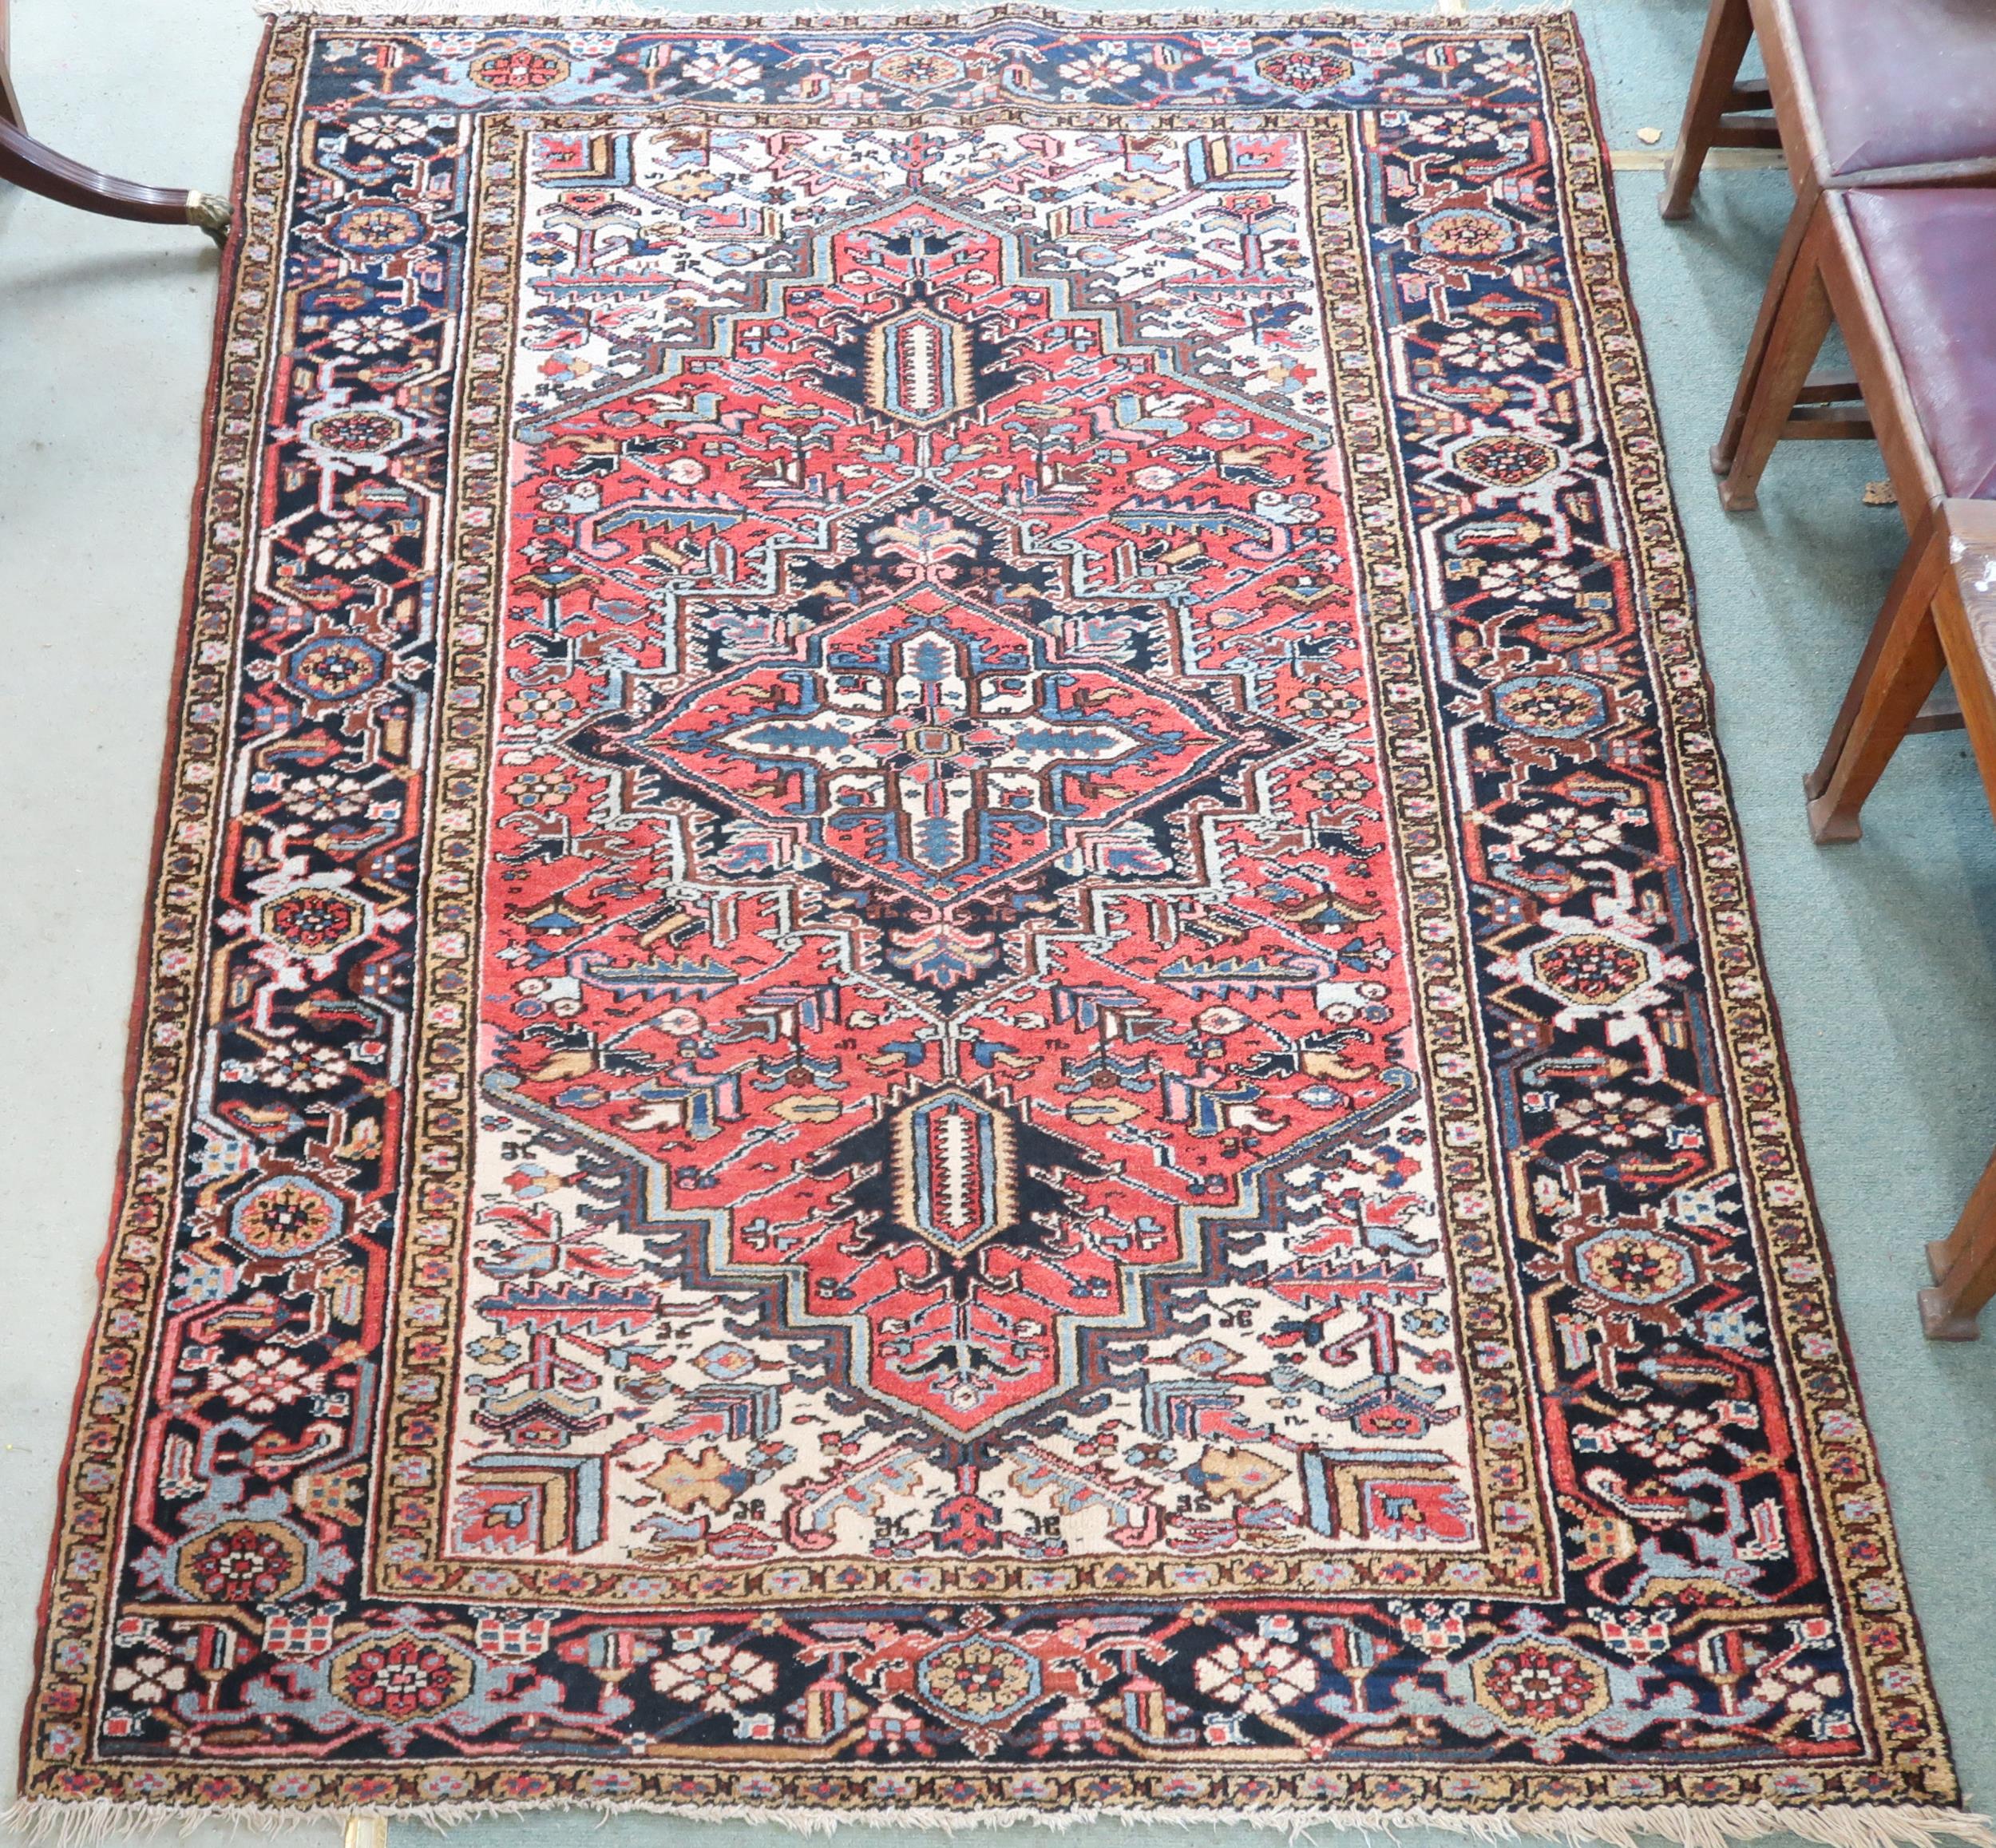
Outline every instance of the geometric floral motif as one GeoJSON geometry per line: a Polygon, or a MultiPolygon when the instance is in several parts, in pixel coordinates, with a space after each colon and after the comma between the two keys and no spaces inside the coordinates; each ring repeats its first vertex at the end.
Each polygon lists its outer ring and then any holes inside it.
{"type": "Polygon", "coordinates": [[[754,1814],[1503,1817],[1748,1832],[1785,1808],[1853,1840],[1975,1831],[1957,1800],[1803,1181],[1572,22],[1088,25],[1020,12],[916,26],[286,20],[273,33],[255,99],[146,971],[127,1173],[66,1488],[25,1775],[30,1802],[285,1811],[566,1804],[754,1814]]]}

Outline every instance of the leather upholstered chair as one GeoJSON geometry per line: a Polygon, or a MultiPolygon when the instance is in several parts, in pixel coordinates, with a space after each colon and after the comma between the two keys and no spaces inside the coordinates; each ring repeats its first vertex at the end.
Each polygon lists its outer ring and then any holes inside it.
{"type": "MultiPolygon", "coordinates": [[[[1790,390],[1833,313],[1845,336],[1911,534],[1907,548],[1816,769],[1806,781],[1812,833],[1823,844],[1858,838],[1861,805],[1945,667],[1949,670],[1984,787],[1996,810],[1996,190],[1907,188],[1829,192],[1798,255],[1764,366],[1745,417],[1740,460],[1764,454],[1790,390]]],[[[1996,1160],[1992,1161],[1950,1237],[1927,1248],[1935,1284],[1919,1297],[1924,1328],[1934,1339],[1972,1339],[1978,1312],[1996,1289],[1996,1160]]]]}
{"type": "MultiPolygon", "coordinates": [[[[1787,283],[1825,192],[1857,186],[1996,184],[1996,0],[1711,0],[1703,41],[1660,205],[1666,220],[1686,216],[1705,156],[1713,146],[1779,146],[1796,192],[1795,204],[1747,350],[1732,408],[1711,457],[1729,509],[1752,507],[1759,469],[1737,465],[1745,418],[1787,283]],[[1766,73],[1764,81],[1738,77],[1748,46],[1757,39],[1766,73]]],[[[1870,434],[1848,378],[1820,378],[1799,387],[1783,436],[1844,437],[1870,434]]]]}

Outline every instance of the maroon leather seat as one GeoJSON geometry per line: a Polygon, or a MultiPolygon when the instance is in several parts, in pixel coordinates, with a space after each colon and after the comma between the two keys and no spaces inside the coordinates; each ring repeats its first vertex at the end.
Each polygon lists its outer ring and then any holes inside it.
{"type": "Polygon", "coordinates": [[[1784,8],[1816,109],[1828,176],[1996,155],[1996,0],[1785,0],[1784,8]]]}
{"type": "Polygon", "coordinates": [[[1996,189],[1853,188],[1844,196],[1919,422],[1947,495],[1957,498],[1996,497],[1996,189]]]}

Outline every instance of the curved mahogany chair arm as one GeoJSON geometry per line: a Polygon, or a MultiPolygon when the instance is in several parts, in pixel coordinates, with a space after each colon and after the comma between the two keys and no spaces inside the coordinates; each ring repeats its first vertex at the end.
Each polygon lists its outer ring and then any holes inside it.
{"type": "Polygon", "coordinates": [[[0,179],[61,203],[104,216],[151,223],[192,224],[199,227],[220,246],[226,242],[232,215],[228,200],[199,192],[160,188],[112,177],[77,163],[44,146],[10,121],[0,117],[0,179]]]}

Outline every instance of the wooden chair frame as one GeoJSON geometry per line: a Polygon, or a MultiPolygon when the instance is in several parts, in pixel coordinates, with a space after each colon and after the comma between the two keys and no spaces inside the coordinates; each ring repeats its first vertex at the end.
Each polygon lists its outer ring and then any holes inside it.
{"type": "MultiPolygon", "coordinates": [[[[1774,97],[1772,64],[1767,80],[1741,80],[1739,72],[1760,25],[1752,11],[1752,0],[1712,0],[1676,144],[1667,162],[1659,211],[1666,221],[1688,219],[1705,157],[1713,147],[1783,148],[1782,117],[1796,117],[1796,93],[1785,62],[1781,71],[1785,83],[1779,105],[1774,97]]],[[[1789,156],[1791,174],[1794,175],[1794,156],[1789,156]]]]}
{"type": "Polygon", "coordinates": [[[1826,433],[1806,398],[1814,364],[1833,322],[1842,332],[1866,410],[1861,433],[1876,437],[1902,512],[1911,526],[1944,491],[1911,404],[1910,391],[1841,188],[1818,193],[1777,296],[1770,285],[1768,325],[1761,360],[1751,380],[1744,379],[1735,449],[1720,486],[1721,498],[1729,511],[1755,506],[1759,480],[1777,441],[1826,433]]]}
{"type": "Polygon", "coordinates": [[[232,212],[227,200],[197,191],[161,188],[114,178],[77,163],[52,150],[28,133],[17,93],[11,81],[8,50],[8,0],[0,0],[0,180],[86,212],[129,220],[191,225],[200,228],[220,246],[227,242],[232,212]]]}
{"type": "MultiPolygon", "coordinates": [[[[1780,309],[1826,193],[1851,188],[1996,183],[1996,157],[1832,175],[1816,107],[1782,0],[1712,0],[1682,119],[1658,206],[1665,220],[1685,219],[1707,155],[1713,147],[1779,147],[1796,195],[1747,346],[1726,421],[1709,459],[1723,480],[1720,497],[1729,512],[1753,508],[1759,469],[1742,474],[1735,465],[1756,388],[1775,337],[1780,309]],[[1764,80],[1740,79],[1746,49],[1757,39],[1766,73],[1764,80]]],[[[1855,375],[1844,371],[1805,368],[1789,382],[1782,437],[1851,440],[1875,434],[1855,375]]]]}
{"type": "MultiPolygon", "coordinates": [[[[1944,664],[1953,678],[1974,754],[1992,810],[1996,812],[1996,501],[1948,500],[1937,502],[1921,516],[1816,770],[1806,780],[1812,832],[1820,843],[1847,841],[1859,837],[1859,810],[1944,664]]],[[[1992,1158],[1948,1239],[1928,1245],[1927,1259],[1935,1284],[1918,1297],[1923,1328],[1931,1339],[1965,1341],[1978,1336],[1977,1315],[1996,1291],[1996,1158],[1992,1158]]]]}
{"type": "MultiPolygon", "coordinates": [[[[1909,544],[1817,766],[1804,782],[1812,834],[1822,845],[1859,838],[1861,806],[1906,732],[1924,726],[1920,710],[1946,665],[1992,810],[1996,812],[1996,501],[1946,500],[1842,192],[1856,188],[1996,184],[1996,161],[1982,160],[1832,175],[1781,0],[1712,0],[1689,97],[1659,206],[1666,220],[1685,218],[1706,155],[1713,146],[1767,146],[1768,111],[1796,192],[1722,430],[1709,457],[1729,512],[1753,508],[1760,478],[1776,443],[1784,439],[1875,436],[1909,531],[1909,544]],[[1850,374],[1819,372],[1814,365],[1832,322],[1841,329],[1853,363],[1850,374]],[[1756,36],[1768,73],[1764,85],[1741,81],[1737,73],[1756,36]]],[[[1932,1286],[1918,1293],[1923,1331],[1931,1340],[1975,1340],[1978,1313],[1996,1292],[1996,1157],[1992,1157],[1949,1237],[1927,1246],[1932,1286]]]]}

